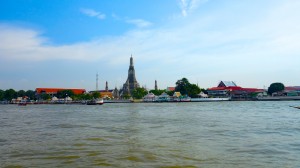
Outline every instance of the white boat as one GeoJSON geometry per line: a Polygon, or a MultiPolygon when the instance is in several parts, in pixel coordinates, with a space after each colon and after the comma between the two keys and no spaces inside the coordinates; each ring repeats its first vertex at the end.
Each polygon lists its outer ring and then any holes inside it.
{"type": "Polygon", "coordinates": [[[104,103],[103,99],[92,99],[94,100],[90,100],[85,103],[88,105],[102,105],[104,103]]]}
{"type": "Polygon", "coordinates": [[[102,105],[104,103],[103,99],[96,99],[96,104],[98,105],[102,105]]]}
{"type": "Polygon", "coordinates": [[[229,101],[230,99],[230,97],[227,97],[223,98],[191,98],[191,102],[207,102],[222,101],[229,101]]]}

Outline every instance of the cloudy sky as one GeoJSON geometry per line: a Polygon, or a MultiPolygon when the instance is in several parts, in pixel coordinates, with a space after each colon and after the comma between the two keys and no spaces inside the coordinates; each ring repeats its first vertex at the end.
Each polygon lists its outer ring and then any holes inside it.
{"type": "Polygon", "coordinates": [[[51,87],[84,88],[88,90],[94,90],[96,86],[96,73],[99,72],[99,89],[104,89],[106,80],[109,84],[109,88],[120,87],[126,81],[127,77],[130,56],[133,55],[137,79],[140,84],[150,89],[154,89],[154,81],[157,80],[160,89],[175,85],[176,80],[186,77],[191,83],[197,83],[202,88],[206,88],[216,86],[220,80],[233,81],[243,87],[267,88],[272,82],[281,82],[287,86],[300,85],[300,1],[296,0],[163,0],[88,0],[0,0],[0,89],[33,90],[37,87],[51,87]]]}

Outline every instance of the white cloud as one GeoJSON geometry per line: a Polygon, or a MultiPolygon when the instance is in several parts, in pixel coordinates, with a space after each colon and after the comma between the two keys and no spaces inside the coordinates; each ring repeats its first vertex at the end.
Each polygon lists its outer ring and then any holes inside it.
{"type": "Polygon", "coordinates": [[[143,28],[148,27],[152,25],[152,23],[141,19],[129,19],[125,21],[128,23],[133,24],[139,28],[143,28]]]}
{"type": "Polygon", "coordinates": [[[86,15],[91,17],[95,17],[101,20],[106,18],[106,15],[101,13],[101,12],[96,11],[92,9],[83,8],[79,10],[82,11],[80,12],[86,15]]]}
{"type": "Polygon", "coordinates": [[[183,17],[184,15],[184,17],[188,15],[188,13],[192,12],[197,9],[197,8],[199,5],[204,3],[208,1],[209,0],[180,0],[179,2],[179,6],[181,9],[181,13],[183,17]]]}

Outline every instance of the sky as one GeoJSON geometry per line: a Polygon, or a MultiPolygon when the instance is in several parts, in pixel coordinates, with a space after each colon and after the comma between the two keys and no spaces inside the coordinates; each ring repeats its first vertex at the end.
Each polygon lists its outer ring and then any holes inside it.
{"type": "Polygon", "coordinates": [[[0,0],[0,89],[31,90],[40,87],[83,88],[87,90],[96,90],[96,74],[99,73],[99,89],[104,89],[106,80],[110,89],[119,88],[126,82],[131,55],[133,57],[137,81],[140,85],[153,90],[156,79],[160,90],[170,86],[175,86],[176,81],[184,77],[193,83],[203,88],[215,87],[221,81],[233,81],[238,85],[243,87],[268,88],[272,82],[280,82],[287,86],[300,86],[300,80],[300,9],[300,1],[296,0],[204,0],[92,0],[0,0]]]}

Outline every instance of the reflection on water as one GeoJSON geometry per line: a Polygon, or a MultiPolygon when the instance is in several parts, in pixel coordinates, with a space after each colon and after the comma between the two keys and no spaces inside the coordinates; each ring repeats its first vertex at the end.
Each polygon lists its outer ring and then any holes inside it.
{"type": "Polygon", "coordinates": [[[117,104],[106,104],[102,106],[67,105],[31,105],[24,107],[5,105],[0,105],[0,167],[155,167],[162,168],[203,167],[299,167],[300,147],[299,143],[300,135],[300,110],[289,107],[296,105],[300,102],[292,101],[288,102],[231,102],[197,103],[117,104]]]}

